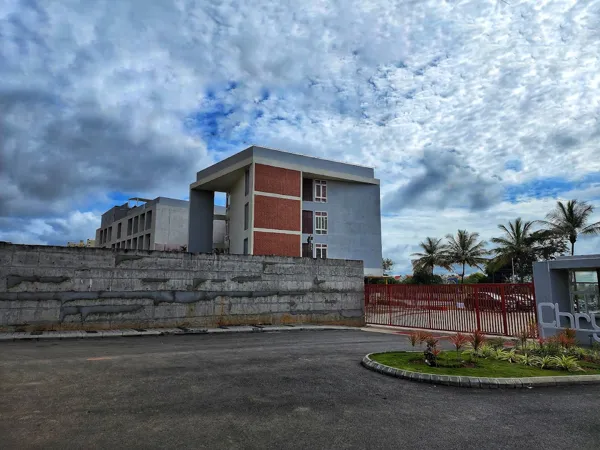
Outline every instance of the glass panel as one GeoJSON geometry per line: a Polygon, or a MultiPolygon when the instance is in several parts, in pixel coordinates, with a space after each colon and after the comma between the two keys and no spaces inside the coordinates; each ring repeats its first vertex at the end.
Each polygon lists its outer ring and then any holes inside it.
{"type": "Polygon", "coordinates": [[[598,283],[597,271],[570,271],[570,279],[569,288],[572,306],[574,312],[583,313],[600,313],[600,295],[598,283]]]}

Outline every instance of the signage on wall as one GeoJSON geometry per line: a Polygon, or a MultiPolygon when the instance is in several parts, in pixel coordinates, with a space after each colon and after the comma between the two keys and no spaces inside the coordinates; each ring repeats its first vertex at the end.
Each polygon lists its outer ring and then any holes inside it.
{"type": "Polygon", "coordinates": [[[560,318],[563,317],[569,320],[569,328],[582,332],[590,332],[594,340],[600,343],[600,326],[596,322],[596,315],[594,314],[560,312],[558,303],[538,303],[538,317],[541,334],[544,338],[544,328],[557,329],[567,328],[560,326],[560,318]],[[544,322],[542,312],[544,308],[552,309],[554,312],[554,320],[551,322],[544,322]],[[589,325],[586,327],[581,327],[581,321],[583,318],[589,325]]]}

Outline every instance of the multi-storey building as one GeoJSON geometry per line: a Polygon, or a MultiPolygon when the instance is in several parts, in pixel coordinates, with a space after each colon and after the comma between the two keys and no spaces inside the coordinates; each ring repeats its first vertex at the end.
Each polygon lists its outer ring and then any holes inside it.
{"type": "MultiPolygon", "coordinates": [[[[96,232],[96,247],[153,250],[187,250],[189,205],[188,201],[174,199],[163,197],[158,197],[153,200],[134,198],[129,201],[136,201],[136,206],[131,207],[129,202],[112,208],[102,215],[101,226],[96,232]]],[[[215,248],[222,248],[225,231],[225,207],[215,206],[210,213],[211,218],[214,222],[213,229],[213,237],[211,251],[215,248]]]]}
{"type": "Polygon", "coordinates": [[[95,241],[92,239],[87,239],[87,241],[80,240],[79,242],[67,242],[67,247],[95,247],[95,241]]]}
{"type": "Polygon", "coordinates": [[[212,246],[213,222],[211,215],[215,192],[226,192],[226,227],[225,246],[229,253],[240,254],[296,256],[319,258],[352,259],[364,261],[365,275],[382,275],[382,254],[379,180],[375,178],[372,168],[311,157],[261,147],[253,146],[197,173],[197,180],[190,187],[189,252],[209,252],[212,246]]]}

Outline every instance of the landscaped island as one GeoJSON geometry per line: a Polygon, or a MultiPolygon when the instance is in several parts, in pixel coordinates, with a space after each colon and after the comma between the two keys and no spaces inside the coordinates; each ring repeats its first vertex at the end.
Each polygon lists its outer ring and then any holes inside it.
{"type": "Polygon", "coordinates": [[[371,354],[369,358],[377,363],[403,371],[427,374],[471,377],[508,378],[541,377],[571,375],[600,375],[600,352],[598,348],[587,349],[576,346],[573,330],[565,330],[561,335],[546,339],[531,340],[531,331],[523,334],[517,342],[510,342],[500,338],[488,340],[480,331],[467,335],[458,333],[449,338],[456,350],[444,351],[439,350],[439,340],[426,332],[411,332],[409,339],[415,350],[411,352],[391,352],[371,354]],[[416,351],[422,344],[427,345],[424,351],[416,351]]]}

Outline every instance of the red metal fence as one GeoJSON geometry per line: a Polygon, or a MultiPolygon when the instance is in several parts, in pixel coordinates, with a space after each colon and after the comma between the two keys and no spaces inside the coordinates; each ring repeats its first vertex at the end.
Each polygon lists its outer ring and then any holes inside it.
{"type": "Polygon", "coordinates": [[[536,322],[536,304],[533,284],[526,284],[414,285],[390,284],[392,285],[365,284],[365,311],[367,323],[374,324],[449,331],[472,332],[478,329],[488,334],[515,336],[536,322]]]}

